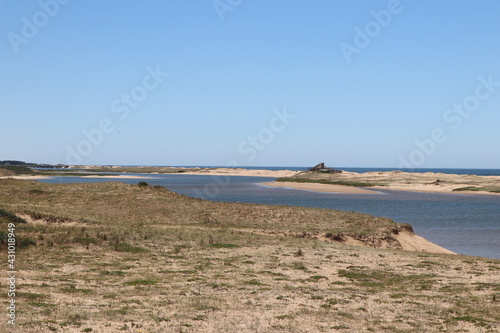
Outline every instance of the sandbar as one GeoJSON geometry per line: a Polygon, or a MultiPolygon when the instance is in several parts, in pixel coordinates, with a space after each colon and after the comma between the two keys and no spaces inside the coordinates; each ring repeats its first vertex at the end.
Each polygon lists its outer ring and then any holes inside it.
{"type": "Polygon", "coordinates": [[[123,174],[125,175],[107,175],[105,176],[93,175],[77,176],[81,178],[86,178],[113,179],[156,179],[153,177],[129,175],[123,174]]]}
{"type": "Polygon", "coordinates": [[[249,169],[237,168],[207,168],[205,169],[201,169],[198,171],[191,171],[187,172],[177,173],[175,174],[188,175],[202,175],[225,176],[238,176],[261,177],[272,177],[276,178],[285,177],[291,177],[301,173],[300,171],[282,170],[249,169]]]}

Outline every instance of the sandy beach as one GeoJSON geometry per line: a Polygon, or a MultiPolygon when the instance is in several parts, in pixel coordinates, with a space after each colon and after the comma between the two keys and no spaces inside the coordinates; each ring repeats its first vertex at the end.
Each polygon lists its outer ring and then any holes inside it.
{"type": "Polygon", "coordinates": [[[39,175],[35,176],[25,175],[20,175],[18,176],[0,176],[0,179],[10,179],[29,180],[34,180],[45,179],[49,179],[53,177],[48,176],[43,176],[39,175]]]}
{"type": "Polygon", "coordinates": [[[287,188],[319,192],[330,193],[360,194],[377,194],[378,192],[376,191],[350,186],[335,185],[312,183],[305,183],[283,182],[268,182],[266,183],[261,183],[260,185],[268,186],[270,187],[287,188]]]}

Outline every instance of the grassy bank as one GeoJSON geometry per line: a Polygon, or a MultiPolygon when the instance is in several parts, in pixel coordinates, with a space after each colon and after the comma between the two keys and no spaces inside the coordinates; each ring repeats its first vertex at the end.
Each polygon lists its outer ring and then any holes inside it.
{"type": "Polygon", "coordinates": [[[275,180],[278,182],[284,182],[307,183],[317,183],[321,184],[340,185],[347,186],[362,187],[385,186],[381,183],[374,183],[354,181],[337,181],[326,179],[314,179],[308,178],[288,177],[282,177],[275,180]]]}
{"type": "Polygon", "coordinates": [[[461,192],[466,192],[470,191],[475,192],[485,192],[496,193],[500,193],[500,186],[492,187],[482,187],[466,186],[468,187],[463,187],[455,189],[452,191],[461,192]]]}
{"type": "MultiPolygon", "coordinates": [[[[336,236],[349,234],[373,246],[392,237],[396,231],[408,230],[409,226],[364,214],[307,208],[211,202],[178,195],[160,187],[129,185],[116,182],[93,184],[46,184],[33,181],[0,180],[1,227],[5,229],[8,222],[16,221],[16,236],[27,244],[18,250],[16,263],[18,272],[17,295],[18,332],[328,332],[335,331],[354,332],[493,331],[498,328],[500,289],[498,282],[500,261],[463,256],[428,254],[369,247],[355,247],[332,241],[336,236]]],[[[6,322],[1,321],[0,331],[7,331],[6,322]]]]}

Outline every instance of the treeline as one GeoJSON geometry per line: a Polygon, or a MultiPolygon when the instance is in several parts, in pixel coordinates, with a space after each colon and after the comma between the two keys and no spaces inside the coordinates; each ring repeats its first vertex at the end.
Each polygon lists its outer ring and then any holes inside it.
{"type": "Polygon", "coordinates": [[[0,166],[35,166],[39,164],[33,163],[28,163],[23,161],[9,160],[3,160],[5,161],[0,161],[0,166]]]}

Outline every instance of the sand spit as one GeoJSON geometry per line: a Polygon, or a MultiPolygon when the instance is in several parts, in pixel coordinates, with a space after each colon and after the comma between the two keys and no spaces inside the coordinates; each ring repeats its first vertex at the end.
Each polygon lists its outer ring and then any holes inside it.
{"type": "Polygon", "coordinates": [[[137,167],[105,166],[80,166],[76,165],[70,167],[73,168],[105,172],[141,173],[162,174],[173,174],[196,175],[230,176],[270,177],[278,178],[281,177],[291,177],[300,174],[300,171],[282,170],[253,169],[235,168],[211,168],[189,167],[143,167],[145,166],[137,167]]]}
{"type": "Polygon", "coordinates": [[[96,175],[86,175],[84,176],[78,176],[81,178],[89,178],[108,179],[156,179],[152,177],[142,176],[122,175],[108,175],[104,176],[96,175]]]}
{"type": "Polygon", "coordinates": [[[291,177],[296,175],[300,173],[300,171],[282,170],[275,171],[273,170],[266,170],[262,169],[258,170],[254,170],[239,168],[236,169],[232,168],[210,168],[206,169],[201,169],[198,171],[184,172],[180,174],[201,175],[228,176],[238,176],[261,177],[277,177],[275,178],[284,177],[291,177]]]}

